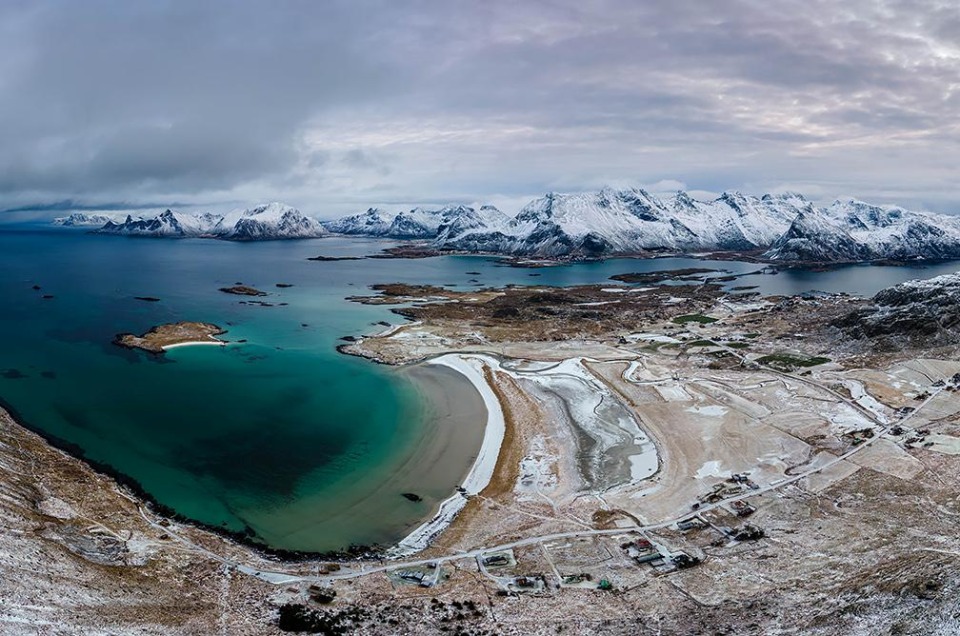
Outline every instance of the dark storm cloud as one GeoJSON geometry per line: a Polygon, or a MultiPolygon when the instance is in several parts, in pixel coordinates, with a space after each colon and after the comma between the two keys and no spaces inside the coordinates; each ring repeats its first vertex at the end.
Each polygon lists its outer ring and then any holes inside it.
{"type": "Polygon", "coordinates": [[[955,2],[874,0],[748,0],[449,2],[437,0],[402,2],[58,2],[6,4],[0,14],[0,208],[55,201],[180,200],[205,203],[281,198],[325,217],[363,203],[523,198],[548,189],[572,189],[677,179],[696,189],[800,187],[827,197],[843,194],[943,208],[958,202],[953,166],[960,160],[960,131],[955,116],[960,98],[960,10],[955,2]]]}
{"type": "Polygon", "coordinates": [[[288,4],[276,11],[262,3],[185,3],[66,2],[7,8],[2,20],[19,24],[17,37],[3,45],[15,60],[1,70],[0,131],[5,142],[0,159],[0,190],[6,192],[63,190],[85,194],[145,186],[191,192],[230,188],[248,179],[284,173],[297,161],[291,149],[295,133],[318,111],[343,107],[390,89],[397,72],[388,75],[359,32],[344,33],[342,7],[325,2],[323,12],[304,18],[313,3],[288,4]]]}

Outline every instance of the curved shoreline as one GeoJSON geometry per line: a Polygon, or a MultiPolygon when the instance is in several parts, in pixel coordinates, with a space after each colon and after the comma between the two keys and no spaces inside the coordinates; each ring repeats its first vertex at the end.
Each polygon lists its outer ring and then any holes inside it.
{"type": "Polygon", "coordinates": [[[224,347],[229,343],[225,341],[213,341],[208,340],[204,341],[192,341],[163,345],[161,348],[165,351],[176,348],[200,345],[217,346],[224,347]]]}
{"type": "MultiPolygon", "coordinates": [[[[347,561],[359,558],[398,558],[422,551],[449,525],[466,504],[467,498],[480,492],[490,482],[496,465],[504,435],[505,422],[499,401],[484,377],[483,370],[486,366],[479,357],[456,354],[446,354],[418,364],[442,366],[464,378],[477,392],[486,409],[483,437],[476,457],[454,494],[441,501],[437,512],[398,541],[384,545],[351,544],[327,551],[318,551],[277,548],[252,539],[243,532],[229,530],[188,517],[159,501],[135,479],[106,463],[90,458],[80,446],[34,426],[8,402],[0,398],[0,408],[7,413],[12,423],[41,438],[51,447],[83,463],[95,472],[108,478],[120,489],[124,489],[154,515],[213,534],[251,551],[261,557],[277,561],[292,563],[314,561],[347,561]]],[[[210,345],[225,346],[229,343],[206,341],[179,343],[170,346],[210,345]]]]}
{"type": "Polygon", "coordinates": [[[505,418],[498,398],[486,380],[483,373],[484,363],[480,358],[461,354],[445,354],[422,363],[444,366],[451,369],[465,377],[478,392],[484,403],[487,414],[481,447],[473,464],[456,492],[441,503],[438,512],[430,519],[423,523],[389,549],[387,553],[392,559],[411,555],[424,549],[442,532],[449,526],[468,501],[468,497],[477,495],[490,483],[497,464],[505,434],[505,418]]]}

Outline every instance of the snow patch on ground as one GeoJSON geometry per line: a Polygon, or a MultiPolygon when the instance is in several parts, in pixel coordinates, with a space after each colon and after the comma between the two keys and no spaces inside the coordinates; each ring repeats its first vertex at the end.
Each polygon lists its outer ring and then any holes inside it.
{"type": "Polygon", "coordinates": [[[694,406],[688,407],[685,411],[696,415],[708,417],[722,417],[727,414],[729,408],[719,405],[710,405],[706,406],[694,406]]]}
{"type": "Polygon", "coordinates": [[[648,478],[654,475],[657,471],[659,467],[658,457],[656,452],[646,452],[629,456],[632,481],[640,481],[648,478]]]}
{"type": "Polygon", "coordinates": [[[931,446],[924,446],[929,450],[951,455],[960,455],[960,438],[954,436],[939,434],[933,434],[925,437],[925,444],[930,442],[931,446]]]}
{"type": "Polygon", "coordinates": [[[661,334],[653,333],[635,333],[625,336],[626,340],[634,342],[637,341],[642,341],[657,342],[667,344],[677,344],[681,342],[678,339],[661,334]]]}
{"type": "Polygon", "coordinates": [[[691,396],[686,391],[679,383],[672,383],[668,384],[661,384],[654,386],[655,389],[665,401],[687,401],[691,400],[691,396]]]}
{"type": "Polygon", "coordinates": [[[520,477],[514,489],[520,501],[529,501],[545,497],[544,493],[554,490],[557,484],[557,478],[552,468],[557,464],[557,458],[546,451],[545,439],[538,435],[531,441],[529,454],[520,461],[520,477]]]}
{"type": "Polygon", "coordinates": [[[878,401],[866,391],[863,384],[858,381],[845,379],[840,382],[850,393],[853,400],[859,405],[870,412],[882,423],[886,424],[888,420],[886,413],[887,409],[883,404],[878,401]]]}
{"type": "Polygon", "coordinates": [[[721,469],[721,462],[717,460],[707,461],[695,474],[695,478],[702,479],[709,477],[728,478],[732,475],[730,471],[721,469]]]}

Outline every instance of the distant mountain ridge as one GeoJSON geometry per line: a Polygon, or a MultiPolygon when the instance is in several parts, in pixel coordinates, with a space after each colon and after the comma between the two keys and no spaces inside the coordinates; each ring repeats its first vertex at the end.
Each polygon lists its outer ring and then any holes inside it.
{"type": "Polygon", "coordinates": [[[960,258],[960,219],[947,215],[912,211],[894,206],[877,206],[853,199],[842,199],[820,208],[797,193],[767,194],[759,197],[728,191],[711,201],[700,201],[681,191],[665,199],[638,188],[603,190],[570,194],[550,193],[531,201],[512,217],[492,206],[450,205],[434,209],[419,207],[395,213],[376,208],[322,223],[285,204],[275,203],[223,214],[189,214],[168,210],[151,218],[128,218],[120,223],[102,215],[78,213],[55,220],[58,225],[94,226],[104,221],[97,233],[149,237],[203,237],[242,241],[311,238],[332,234],[422,241],[437,251],[492,254],[531,258],[602,258],[620,255],[720,252],[747,253],[762,260],[787,263],[830,263],[960,258]]]}
{"type": "Polygon", "coordinates": [[[93,213],[74,212],[67,216],[55,218],[52,222],[53,225],[65,227],[100,227],[107,223],[115,220],[114,218],[105,214],[93,213]]]}
{"type": "Polygon", "coordinates": [[[281,203],[271,203],[246,210],[239,210],[223,215],[209,213],[189,214],[168,210],[150,218],[134,218],[130,215],[122,222],[108,221],[95,232],[102,234],[166,238],[179,238],[202,237],[241,241],[249,241],[312,238],[324,236],[327,232],[319,221],[302,213],[295,208],[281,203]]]}
{"type": "Polygon", "coordinates": [[[364,213],[349,216],[323,223],[327,230],[338,234],[372,236],[399,239],[436,239],[442,235],[447,237],[452,232],[456,234],[477,227],[495,227],[499,222],[506,223],[510,218],[493,206],[483,206],[479,210],[461,205],[451,205],[434,210],[419,207],[393,214],[377,208],[370,208],[364,213]]]}
{"type": "Polygon", "coordinates": [[[325,223],[328,231],[345,234],[428,240],[436,250],[497,254],[537,258],[582,257],[714,251],[751,252],[761,259],[779,262],[818,263],[960,258],[960,220],[950,216],[877,206],[851,199],[839,200],[826,207],[818,207],[797,193],[768,194],[758,197],[730,191],[711,201],[699,201],[682,191],[664,200],[638,188],[604,190],[571,194],[550,193],[528,203],[512,218],[489,205],[478,209],[453,205],[436,210],[416,209],[394,215],[377,209],[325,223]]]}
{"type": "Polygon", "coordinates": [[[791,261],[854,262],[876,260],[946,259],[960,258],[960,219],[952,216],[910,211],[897,207],[885,208],[850,199],[836,201],[828,208],[811,210],[798,215],[787,232],[776,241],[765,255],[772,260],[791,261]]]}

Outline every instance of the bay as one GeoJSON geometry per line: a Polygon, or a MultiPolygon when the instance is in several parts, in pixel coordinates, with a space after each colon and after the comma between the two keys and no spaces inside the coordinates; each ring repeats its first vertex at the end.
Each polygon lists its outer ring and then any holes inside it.
{"type": "MultiPolygon", "coordinates": [[[[444,285],[463,291],[481,286],[606,284],[614,274],[692,267],[714,267],[738,274],[762,269],[755,263],[668,258],[649,260],[619,259],[535,269],[507,268],[490,257],[450,256],[416,260],[307,261],[310,256],[361,256],[376,253],[394,243],[367,239],[335,238],[288,242],[234,243],[198,239],[176,240],[129,239],[91,235],[81,231],[9,226],[0,229],[0,397],[28,426],[78,448],[87,457],[133,479],[155,500],[196,521],[238,532],[275,548],[326,551],[352,544],[392,543],[418,524],[456,487],[476,453],[482,423],[448,419],[449,400],[436,399],[441,384],[467,403],[470,390],[461,377],[422,379],[335,352],[340,337],[379,331],[381,321],[400,322],[387,308],[346,302],[346,296],[368,293],[368,285],[391,282],[444,285]],[[211,321],[227,329],[228,347],[182,347],[156,358],[110,344],[116,332],[143,332],[154,325],[179,320],[211,321]],[[269,292],[269,307],[241,303],[244,299],[217,290],[240,282],[269,292]],[[442,427],[463,427],[449,431],[440,471],[421,462],[436,461],[437,448],[428,444],[442,427]],[[410,502],[401,493],[413,491],[424,501],[410,502]],[[161,298],[159,302],[137,301],[136,296],[161,298]]],[[[956,271],[956,263],[903,267],[851,266],[820,272],[793,270],[742,277],[727,286],[756,285],[762,294],[791,294],[817,290],[867,295],[893,283],[956,271]]],[[[482,420],[478,405],[467,409],[482,420]]]]}

